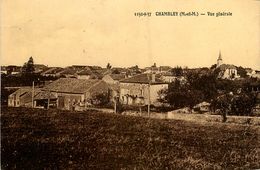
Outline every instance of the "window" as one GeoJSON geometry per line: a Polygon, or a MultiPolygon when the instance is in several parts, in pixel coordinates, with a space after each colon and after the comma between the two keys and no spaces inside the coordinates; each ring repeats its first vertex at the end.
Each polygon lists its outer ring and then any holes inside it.
{"type": "Polygon", "coordinates": [[[145,90],[141,89],[141,96],[144,96],[144,91],[145,90]]]}

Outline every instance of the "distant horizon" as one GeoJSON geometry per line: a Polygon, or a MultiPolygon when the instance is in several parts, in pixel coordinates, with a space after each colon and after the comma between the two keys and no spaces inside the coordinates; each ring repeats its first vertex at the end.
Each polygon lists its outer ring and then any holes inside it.
{"type": "Polygon", "coordinates": [[[223,63],[260,70],[260,1],[246,0],[213,0],[204,2],[195,0],[186,1],[178,0],[151,1],[127,0],[122,1],[100,0],[95,1],[47,0],[42,1],[14,0],[10,1],[6,0],[0,2],[0,60],[2,65],[23,65],[32,55],[35,62],[51,66],[64,67],[72,65],[97,65],[103,67],[108,63],[116,67],[128,67],[137,65],[141,68],[150,66],[154,63],[163,66],[177,66],[193,68],[208,67],[216,63],[220,50],[222,54],[223,63]],[[156,16],[156,12],[172,12],[196,12],[205,14],[198,16],[156,16]],[[141,12],[152,12],[152,17],[140,17],[135,15],[141,12]],[[217,14],[222,12],[232,14],[227,16],[212,16],[207,13],[217,14]]]}
{"type": "MultiPolygon", "coordinates": [[[[48,64],[35,62],[35,60],[34,56],[31,56],[27,58],[33,57],[34,63],[35,64],[42,64],[48,67],[58,67],[65,68],[71,66],[98,66],[104,68],[106,68],[106,65],[109,63],[112,67],[113,68],[118,68],[116,67],[123,68],[127,68],[132,67],[137,65],[139,68],[143,69],[147,67],[151,67],[154,63],[151,65],[141,66],[137,64],[133,65],[123,66],[112,65],[114,64],[110,62],[104,65],[92,64],[81,63],[75,64],[71,63],[70,65],[50,65],[48,64]]],[[[185,67],[190,68],[205,68],[205,67],[209,68],[213,65],[217,63],[218,62],[212,63],[212,64],[208,66],[204,66],[192,67],[185,65],[161,65],[155,62],[157,67],[164,66],[168,66],[172,68],[176,67],[180,67],[185,68],[185,67]]],[[[223,64],[235,65],[237,67],[250,68],[254,70],[260,70],[260,68],[256,68],[248,67],[241,65],[236,65],[231,63],[227,63],[223,62],[223,64]]],[[[1,66],[23,66],[24,63],[28,61],[28,60],[21,64],[1,64],[1,66]]],[[[222,58],[224,61],[223,57],[222,58]]],[[[217,62],[217,57],[216,60],[217,62]]]]}

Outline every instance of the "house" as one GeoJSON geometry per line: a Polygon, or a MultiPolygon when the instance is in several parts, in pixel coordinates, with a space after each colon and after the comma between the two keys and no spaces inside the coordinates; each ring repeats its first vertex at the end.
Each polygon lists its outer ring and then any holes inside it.
{"type": "Polygon", "coordinates": [[[124,79],[125,77],[126,79],[126,75],[124,74],[107,74],[109,75],[105,75],[102,79],[104,81],[109,84],[118,84],[120,80],[124,79]]]}
{"type": "Polygon", "coordinates": [[[174,73],[170,72],[167,72],[160,74],[159,78],[163,81],[167,83],[171,83],[176,81],[177,80],[178,80],[183,83],[185,83],[187,81],[185,77],[183,76],[176,76],[172,74],[174,73]]]}
{"type": "Polygon", "coordinates": [[[50,92],[51,91],[45,91],[47,90],[43,91],[42,90],[37,93],[36,94],[34,97],[34,107],[37,108],[48,108],[48,104],[50,108],[56,108],[57,106],[57,96],[53,95],[55,94],[50,92]]]}
{"type": "Polygon", "coordinates": [[[66,78],[61,78],[51,83],[44,88],[42,90],[56,97],[57,99],[57,108],[67,110],[81,110],[87,107],[92,105],[91,101],[96,95],[101,94],[108,94],[109,88],[107,84],[104,81],[95,79],[91,79],[87,80],[86,79],[66,78]]]}
{"type": "Polygon", "coordinates": [[[256,103],[254,107],[253,108],[253,113],[259,115],[260,115],[260,92],[256,94],[256,103]]]}
{"type": "Polygon", "coordinates": [[[241,77],[237,74],[237,67],[233,65],[229,64],[223,64],[222,55],[221,57],[221,53],[220,51],[219,56],[217,60],[217,68],[219,71],[218,78],[225,79],[233,79],[241,77]]]}
{"type": "Polygon", "coordinates": [[[61,72],[65,69],[58,67],[51,67],[41,73],[42,76],[46,76],[59,77],[60,76],[60,72],[61,72]]]}
{"type": "Polygon", "coordinates": [[[11,107],[32,107],[32,94],[34,94],[34,98],[40,91],[40,89],[38,88],[34,88],[34,90],[32,90],[32,87],[22,87],[20,88],[8,96],[8,106],[11,107]]]}
{"type": "Polygon", "coordinates": [[[128,67],[125,72],[119,72],[125,74],[129,76],[131,76],[139,74],[143,73],[142,72],[142,70],[136,65],[135,66],[129,67],[128,67]]]}
{"type": "MultiPolygon", "coordinates": [[[[163,81],[167,83],[171,83],[177,81],[177,80],[184,84],[185,82],[186,84],[187,80],[186,76],[184,76],[184,73],[182,73],[178,74],[173,71],[173,69],[168,70],[167,72],[163,72],[159,74],[157,74],[155,75],[159,77],[157,78],[159,78],[163,81]]],[[[187,70],[186,68],[185,72],[187,70]]]]}
{"type": "Polygon", "coordinates": [[[160,74],[161,73],[165,73],[171,70],[172,68],[169,66],[160,66],[159,69],[160,74]]]}
{"type": "Polygon", "coordinates": [[[113,102],[116,100],[117,102],[120,92],[120,90],[119,81],[127,77],[126,76],[125,74],[110,74],[106,75],[101,79],[109,85],[109,89],[110,101],[114,101],[113,102]]]}
{"type": "Polygon", "coordinates": [[[93,72],[90,70],[83,70],[77,73],[77,78],[80,79],[89,79],[93,76],[93,72]]]}
{"type": "Polygon", "coordinates": [[[43,64],[34,64],[34,70],[35,68],[34,73],[40,73],[44,71],[48,70],[48,67],[43,64]]]}
{"type": "Polygon", "coordinates": [[[121,80],[119,85],[120,87],[120,100],[121,100],[123,104],[134,105],[145,105],[149,104],[149,102],[154,105],[159,104],[158,99],[159,96],[158,93],[160,90],[168,88],[168,83],[166,83],[159,79],[155,77],[155,74],[140,74],[132,77],[121,80]]]}
{"type": "Polygon", "coordinates": [[[130,71],[128,70],[132,68],[127,69],[127,68],[118,67],[113,67],[111,70],[113,75],[114,74],[125,74],[130,71]]]}
{"type": "Polygon", "coordinates": [[[258,70],[254,70],[252,75],[250,76],[254,78],[260,79],[260,71],[258,70]]]}
{"type": "Polygon", "coordinates": [[[100,79],[101,76],[97,73],[95,72],[97,71],[89,69],[86,69],[82,70],[77,73],[76,72],[76,77],[79,79],[100,79]]]}
{"type": "Polygon", "coordinates": [[[7,74],[7,67],[5,66],[1,66],[1,74],[7,74]]]}
{"type": "Polygon", "coordinates": [[[145,72],[143,73],[154,73],[158,74],[161,73],[165,73],[171,70],[172,68],[169,66],[161,66],[157,67],[155,62],[151,67],[147,67],[145,68],[145,72]]]}
{"type": "Polygon", "coordinates": [[[68,67],[66,68],[59,73],[60,75],[65,77],[68,78],[76,78],[78,70],[74,69],[70,67],[68,67]]]}
{"type": "Polygon", "coordinates": [[[101,69],[97,69],[92,71],[97,74],[97,76],[98,74],[100,78],[101,78],[108,74],[112,74],[112,70],[111,69],[103,68],[101,69]]]}
{"type": "Polygon", "coordinates": [[[10,65],[6,67],[6,71],[8,75],[16,75],[20,73],[21,73],[22,67],[20,66],[10,65]]]}
{"type": "Polygon", "coordinates": [[[228,64],[223,64],[218,67],[219,71],[218,78],[225,79],[232,79],[239,78],[239,75],[237,74],[237,70],[236,66],[228,64]]]}
{"type": "Polygon", "coordinates": [[[205,102],[202,102],[198,104],[193,107],[194,111],[198,111],[202,113],[205,112],[209,112],[210,110],[210,103],[203,101],[205,102]]]}

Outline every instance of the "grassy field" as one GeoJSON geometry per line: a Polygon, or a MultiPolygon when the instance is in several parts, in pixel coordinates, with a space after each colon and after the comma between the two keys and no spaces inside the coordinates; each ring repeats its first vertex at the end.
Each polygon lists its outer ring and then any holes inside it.
{"type": "Polygon", "coordinates": [[[2,169],[110,169],[236,169],[253,169],[260,168],[259,151],[259,143],[260,127],[219,123],[199,123],[177,120],[163,120],[117,115],[90,111],[86,112],[74,112],[53,110],[45,111],[47,110],[19,108],[1,108],[1,165],[2,169]]]}

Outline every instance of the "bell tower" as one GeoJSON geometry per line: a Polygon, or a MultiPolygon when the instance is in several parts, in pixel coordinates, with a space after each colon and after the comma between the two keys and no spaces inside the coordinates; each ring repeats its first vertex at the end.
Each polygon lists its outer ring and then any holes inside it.
{"type": "Polygon", "coordinates": [[[217,67],[218,67],[223,64],[222,56],[221,55],[221,50],[219,53],[219,56],[217,60],[217,67]]]}

